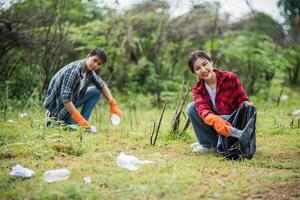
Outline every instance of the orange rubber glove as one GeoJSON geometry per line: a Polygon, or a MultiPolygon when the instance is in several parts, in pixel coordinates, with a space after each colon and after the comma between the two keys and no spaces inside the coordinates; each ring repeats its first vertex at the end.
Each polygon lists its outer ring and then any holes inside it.
{"type": "Polygon", "coordinates": [[[225,120],[220,117],[220,116],[213,114],[209,114],[205,117],[204,122],[209,125],[214,126],[215,130],[220,134],[226,137],[229,137],[230,133],[229,127],[231,127],[231,124],[225,120]]]}
{"type": "Polygon", "coordinates": [[[71,115],[72,119],[78,123],[80,127],[85,128],[89,128],[91,127],[88,121],[84,119],[84,117],[77,111],[73,112],[71,115]]]}
{"type": "Polygon", "coordinates": [[[110,112],[110,116],[113,114],[115,114],[119,116],[120,118],[123,114],[123,112],[118,108],[116,100],[112,98],[109,102],[110,108],[111,106],[110,112]]]}

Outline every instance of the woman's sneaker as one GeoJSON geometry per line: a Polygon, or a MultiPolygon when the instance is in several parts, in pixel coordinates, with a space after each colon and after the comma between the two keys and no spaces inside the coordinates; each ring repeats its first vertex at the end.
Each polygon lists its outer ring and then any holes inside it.
{"type": "Polygon", "coordinates": [[[198,143],[200,142],[196,142],[190,145],[191,149],[192,147],[192,152],[205,152],[212,151],[210,149],[205,147],[200,144],[198,143]]]}

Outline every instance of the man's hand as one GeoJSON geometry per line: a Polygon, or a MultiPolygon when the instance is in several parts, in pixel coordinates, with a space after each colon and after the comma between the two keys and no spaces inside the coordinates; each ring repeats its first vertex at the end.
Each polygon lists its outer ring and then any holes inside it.
{"type": "Polygon", "coordinates": [[[91,126],[87,120],[85,120],[83,116],[77,111],[76,111],[72,113],[71,116],[73,120],[77,122],[80,127],[85,128],[91,128],[91,126]]]}
{"type": "Polygon", "coordinates": [[[209,114],[205,117],[204,122],[209,125],[214,126],[215,130],[220,134],[226,137],[229,137],[230,133],[229,127],[231,127],[231,124],[225,120],[220,117],[220,116],[212,114],[209,114]]]}
{"type": "Polygon", "coordinates": [[[120,118],[123,114],[123,112],[118,108],[116,100],[112,98],[109,102],[110,108],[111,106],[110,112],[110,116],[113,114],[115,114],[119,116],[120,118]]]}

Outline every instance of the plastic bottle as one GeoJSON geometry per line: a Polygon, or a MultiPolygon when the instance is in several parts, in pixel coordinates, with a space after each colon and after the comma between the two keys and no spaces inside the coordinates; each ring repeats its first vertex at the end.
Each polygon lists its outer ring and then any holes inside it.
{"type": "Polygon", "coordinates": [[[90,184],[92,182],[90,177],[88,176],[87,176],[83,178],[84,184],[90,184]]]}
{"type": "Polygon", "coordinates": [[[111,121],[113,125],[119,125],[121,121],[121,119],[118,115],[114,114],[112,114],[111,117],[111,121]]]}
{"type": "Polygon", "coordinates": [[[64,169],[58,169],[46,171],[44,174],[44,180],[49,183],[56,182],[56,181],[65,180],[69,178],[70,172],[68,169],[62,168],[64,169]]]}
{"type": "Polygon", "coordinates": [[[97,132],[97,128],[95,126],[91,126],[89,130],[91,133],[96,133],[97,132]]]}
{"type": "Polygon", "coordinates": [[[242,136],[243,132],[243,130],[240,130],[236,128],[232,127],[230,127],[230,136],[234,137],[239,138],[242,136]]]}

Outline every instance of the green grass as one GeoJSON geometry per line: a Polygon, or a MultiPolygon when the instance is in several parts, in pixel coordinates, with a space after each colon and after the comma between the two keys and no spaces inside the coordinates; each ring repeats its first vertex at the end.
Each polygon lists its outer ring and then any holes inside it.
{"type": "MultiPolygon", "coordinates": [[[[300,107],[299,103],[283,103],[277,109],[274,102],[264,102],[256,104],[258,109],[257,128],[257,153],[252,160],[234,161],[228,160],[213,153],[192,153],[188,146],[196,139],[190,126],[186,137],[179,139],[170,136],[170,123],[174,113],[174,108],[167,108],[161,127],[156,146],[150,146],[149,142],[153,121],[160,116],[160,109],[138,109],[134,114],[123,106],[126,116],[121,125],[116,127],[110,124],[106,107],[101,113],[98,108],[90,122],[98,127],[98,134],[92,134],[78,130],[74,131],[69,131],[62,127],[43,129],[44,114],[42,109],[35,108],[28,111],[28,117],[20,118],[17,112],[10,112],[9,119],[15,120],[13,124],[0,122],[0,199],[24,199],[28,198],[45,199],[203,199],[239,199],[257,194],[263,194],[273,188],[273,193],[280,191],[281,184],[299,188],[300,173],[300,128],[289,128],[291,110],[300,107]],[[132,154],[143,160],[151,160],[155,163],[142,166],[137,172],[131,172],[116,165],[116,159],[121,150],[127,154],[132,154]],[[54,183],[48,183],[43,180],[43,174],[47,169],[68,168],[71,172],[70,179],[54,183]],[[10,168],[18,163],[36,172],[35,176],[29,179],[14,177],[9,175],[10,168]],[[86,176],[91,176],[92,184],[85,185],[82,178],[86,176]]],[[[293,95],[300,100],[299,93],[293,95]]]]}

